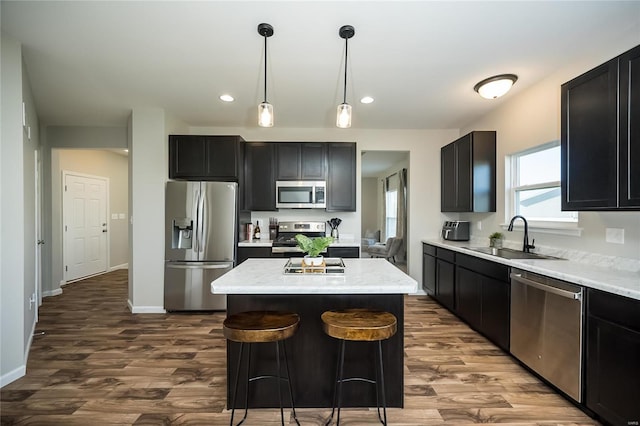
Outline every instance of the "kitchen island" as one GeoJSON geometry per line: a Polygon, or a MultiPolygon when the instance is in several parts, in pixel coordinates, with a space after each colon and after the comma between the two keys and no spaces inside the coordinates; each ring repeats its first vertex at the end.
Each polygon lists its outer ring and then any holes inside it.
{"type": "MultiPolygon", "coordinates": [[[[296,334],[286,342],[297,407],[332,407],[335,367],[338,351],[338,341],[324,334],[320,317],[324,311],[359,307],[388,311],[396,316],[398,323],[398,333],[383,342],[385,378],[387,405],[391,407],[403,407],[404,329],[404,294],[417,292],[417,282],[384,259],[344,259],[344,272],[328,274],[312,273],[284,274],[285,259],[249,259],[212,283],[211,290],[213,294],[227,294],[227,315],[250,310],[279,310],[297,312],[301,317],[300,327],[296,334]]],[[[348,343],[345,361],[345,372],[352,376],[373,377],[374,347],[372,343],[348,343]]],[[[370,407],[376,405],[375,386],[363,383],[353,382],[344,387],[343,407],[370,407]]],[[[278,407],[277,393],[270,381],[258,381],[251,385],[249,393],[249,406],[259,408],[278,407]]],[[[251,355],[252,372],[275,373],[275,351],[271,345],[255,345],[251,355]]],[[[228,406],[240,346],[232,341],[227,343],[227,370],[228,406]]],[[[239,395],[244,394],[244,384],[239,384],[239,395]]]]}

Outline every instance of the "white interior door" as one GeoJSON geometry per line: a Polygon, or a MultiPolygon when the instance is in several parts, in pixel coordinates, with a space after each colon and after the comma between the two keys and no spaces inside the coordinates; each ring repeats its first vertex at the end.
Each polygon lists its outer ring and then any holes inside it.
{"type": "Polygon", "coordinates": [[[107,271],[107,240],[107,196],[108,178],[92,177],[65,173],[64,200],[63,204],[64,218],[64,234],[65,248],[64,252],[65,280],[70,281],[107,271]]]}

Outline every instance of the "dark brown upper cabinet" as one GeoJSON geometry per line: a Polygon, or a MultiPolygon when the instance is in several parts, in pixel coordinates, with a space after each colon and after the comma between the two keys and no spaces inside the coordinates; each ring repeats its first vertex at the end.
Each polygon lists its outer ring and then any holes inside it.
{"type": "Polygon", "coordinates": [[[276,143],[276,160],[277,180],[326,180],[326,143],[304,142],[306,143],[286,142],[276,143]]]}
{"type": "Polygon", "coordinates": [[[243,161],[243,139],[239,136],[175,135],[169,135],[169,178],[180,180],[203,180],[238,181],[241,177],[243,161]]]}
{"type": "Polygon", "coordinates": [[[441,212],[496,212],[496,131],[474,131],[441,148],[441,212]]]}
{"type": "Polygon", "coordinates": [[[327,143],[327,162],[328,166],[327,181],[327,200],[326,211],[334,212],[343,211],[356,211],[356,143],[327,143]]]}
{"type": "Polygon", "coordinates": [[[266,142],[247,142],[245,145],[245,167],[244,180],[245,184],[244,199],[244,209],[250,211],[276,211],[275,182],[275,144],[266,142]]]}
{"type": "Polygon", "coordinates": [[[571,211],[634,210],[640,209],[640,45],[629,51],[577,77],[561,86],[561,175],[562,209],[571,211]]]}

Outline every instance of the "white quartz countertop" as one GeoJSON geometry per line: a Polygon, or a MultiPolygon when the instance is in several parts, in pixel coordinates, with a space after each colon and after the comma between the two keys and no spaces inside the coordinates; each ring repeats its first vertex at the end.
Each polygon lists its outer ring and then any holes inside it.
{"type": "Polygon", "coordinates": [[[341,274],[284,274],[284,267],[288,259],[262,259],[252,258],[247,260],[211,283],[211,291],[215,294],[406,294],[415,293],[418,287],[417,281],[401,271],[385,259],[343,259],[345,266],[345,272],[341,274]]]}
{"type": "MultiPolygon", "coordinates": [[[[273,242],[272,240],[259,239],[257,240],[244,240],[239,242],[237,246],[244,247],[271,247],[273,242]]],[[[353,239],[338,239],[331,243],[330,247],[360,247],[360,242],[353,239]]]]}
{"type": "Polygon", "coordinates": [[[467,248],[471,246],[469,242],[455,242],[433,239],[421,241],[434,246],[444,248],[517,268],[588,287],[640,300],[640,273],[609,268],[568,260],[518,259],[507,259],[471,250],[467,248]]]}

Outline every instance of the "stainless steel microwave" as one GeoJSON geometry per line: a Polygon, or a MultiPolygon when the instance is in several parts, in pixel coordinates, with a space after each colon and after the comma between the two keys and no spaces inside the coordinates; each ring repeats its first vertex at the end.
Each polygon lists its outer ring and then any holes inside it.
{"type": "Polygon", "coordinates": [[[326,208],[326,181],[276,181],[276,208],[326,208]]]}

